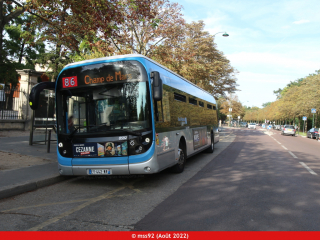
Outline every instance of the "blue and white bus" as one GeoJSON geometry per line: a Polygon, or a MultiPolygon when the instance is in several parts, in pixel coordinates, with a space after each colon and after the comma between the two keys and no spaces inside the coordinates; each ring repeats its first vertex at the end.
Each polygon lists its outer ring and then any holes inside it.
{"type": "Polygon", "coordinates": [[[62,175],[112,175],[153,174],[168,168],[177,173],[183,172],[187,157],[205,150],[211,154],[214,150],[214,144],[219,141],[216,101],[212,95],[158,63],[142,55],[132,54],[101,58],[78,62],[67,65],[61,72],[55,82],[39,83],[31,91],[29,101],[32,109],[37,109],[39,94],[43,89],[55,89],[56,103],[58,171],[62,175]]]}

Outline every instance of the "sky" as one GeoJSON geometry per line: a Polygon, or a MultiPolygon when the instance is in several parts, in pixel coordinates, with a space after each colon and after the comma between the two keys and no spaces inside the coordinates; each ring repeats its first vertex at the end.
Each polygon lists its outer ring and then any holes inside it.
{"type": "Polygon", "coordinates": [[[210,0],[170,0],[183,6],[184,19],[188,22],[203,20],[206,26],[205,30],[214,35],[218,50],[223,52],[234,68],[238,71],[237,78],[238,89],[236,93],[242,105],[262,107],[262,104],[275,101],[277,96],[272,92],[284,87],[291,82],[307,76],[320,69],[320,0],[314,0],[210,0]],[[220,32],[227,32],[230,36],[224,38],[220,32]]]}

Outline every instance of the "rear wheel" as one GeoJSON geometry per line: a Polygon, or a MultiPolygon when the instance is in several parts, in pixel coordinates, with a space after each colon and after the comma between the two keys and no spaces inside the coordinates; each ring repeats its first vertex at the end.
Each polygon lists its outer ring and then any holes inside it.
{"type": "Polygon", "coordinates": [[[179,159],[177,164],[172,167],[171,168],[170,170],[175,173],[180,173],[184,171],[185,164],[186,160],[185,147],[184,149],[183,143],[182,145],[180,141],[178,152],[179,150],[179,159]]]}

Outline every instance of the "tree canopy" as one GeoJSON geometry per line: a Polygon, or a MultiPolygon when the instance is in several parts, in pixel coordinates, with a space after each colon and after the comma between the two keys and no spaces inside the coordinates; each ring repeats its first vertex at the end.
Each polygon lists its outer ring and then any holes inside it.
{"type": "Polygon", "coordinates": [[[320,111],[320,72],[316,70],[316,73],[300,79],[289,83],[281,92],[281,96],[276,101],[269,103],[263,107],[265,108],[248,111],[246,110],[245,119],[250,120],[254,120],[263,121],[267,120],[279,122],[284,122],[289,121],[293,122],[296,118],[300,119],[304,116],[308,117],[312,117],[311,109],[314,108],[320,111]]]}
{"type": "Polygon", "coordinates": [[[237,89],[236,77],[237,71],[231,66],[229,61],[214,43],[214,36],[204,30],[205,26],[204,21],[186,23],[182,14],[182,6],[176,3],[172,3],[167,0],[140,1],[130,0],[61,0],[57,1],[39,0],[0,0],[0,34],[0,59],[1,71],[0,82],[13,82],[17,81],[16,71],[18,62],[20,64],[23,56],[31,69],[36,63],[46,67],[48,73],[54,80],[65,65],[75,61],[105,56],[133,53],[143,54],[157,61],[202,88],[210,92],[217,98],[228,93],[234,93],[237,89]]]}

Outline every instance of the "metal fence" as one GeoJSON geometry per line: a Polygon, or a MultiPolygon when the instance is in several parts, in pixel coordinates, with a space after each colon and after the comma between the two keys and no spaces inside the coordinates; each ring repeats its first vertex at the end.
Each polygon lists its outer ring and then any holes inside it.
{"type": "Polygon", "coordinates": [[[25,120],[26,118],[28,103],[27,98],[27,94],[23,91],[12,89],[8,88],[10,87],[5,87],[4,89],[0,90],[0,120],[25,120]]]}

